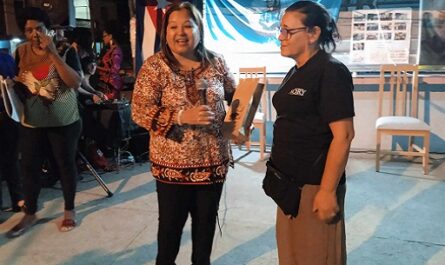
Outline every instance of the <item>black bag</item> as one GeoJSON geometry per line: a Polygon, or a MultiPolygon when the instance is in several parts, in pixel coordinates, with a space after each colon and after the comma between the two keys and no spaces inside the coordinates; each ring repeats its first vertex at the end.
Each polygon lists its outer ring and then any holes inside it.
{"type": "Polygon", "coordinates": [[[298,213],[301,194],[302,186],[300,185],[291,178],[286,176],[276,168],[273,164],[271,160],[266,162],[267,169],[265,176],[263,180],[263,188],[267,196],[271,197],[286,215],[291,215],[292,217],[296,217],[298,213]]]}

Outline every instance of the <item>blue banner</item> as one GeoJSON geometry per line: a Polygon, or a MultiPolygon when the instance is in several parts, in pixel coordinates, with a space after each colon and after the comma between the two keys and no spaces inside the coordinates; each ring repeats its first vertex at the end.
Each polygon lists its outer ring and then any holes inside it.
{"type": "MultiPolygon", "coordinates": [[[[204,13],[207,29],[206,33],[210,36],[205,36],[212,43],[215,41],[226,41],[230,43],[235,40],[255,44],[268,44],[275,43],[274,47],[279,44],[276,38],[276,30],[280,23],[280,15],[285,9],[296,1],[294,0],[256,0],[252,1],[246,0],[206,0],[204,13]]],[[[319,0],[318,2],[324,5],[329,11],[332,17],[337,18],[342,0],[319,0]]]]}

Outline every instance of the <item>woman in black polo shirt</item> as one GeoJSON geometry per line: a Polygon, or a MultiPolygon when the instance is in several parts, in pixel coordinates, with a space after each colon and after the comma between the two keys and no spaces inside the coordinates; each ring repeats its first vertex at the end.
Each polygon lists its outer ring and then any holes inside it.
{"type": "Polygon", "coordinates": [[[277,118],[274,125],[274,137],[271,158],[275,166],[284,174],[290,176],[303,185],[298,215],[295,219],[287,216],[278,208],[276,226],[279,264],[318,265],[335,265],[346,264],[345,229],[344,223],[345,171],[350,145],[354,135],[353,122],[354,110],[352,93],[353,87],[350,71],[341,63],[332,57],[328,52],[336,48],[334,37],[338,32],[335,24],[324,7],[312,1],[299,1],[288,7],[282,17],[279,38],[281,45],[281,55],[295,60],[296,64],[288,73],[273,98],[273,104],[277,112],[277,118]]]}

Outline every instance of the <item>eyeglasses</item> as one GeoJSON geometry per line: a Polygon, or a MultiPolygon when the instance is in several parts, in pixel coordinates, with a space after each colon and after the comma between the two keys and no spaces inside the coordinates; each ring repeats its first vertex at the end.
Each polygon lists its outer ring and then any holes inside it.
{"type": "Polygon", "coordinates": [[[291,36],[299,32],[303,31],[307,29],[307,27],[288,28],[284,28],[278,27],[277,32],[277,37],[278,39],[281,35],[282,36],[287,40],[291,38],[291,36]]]}

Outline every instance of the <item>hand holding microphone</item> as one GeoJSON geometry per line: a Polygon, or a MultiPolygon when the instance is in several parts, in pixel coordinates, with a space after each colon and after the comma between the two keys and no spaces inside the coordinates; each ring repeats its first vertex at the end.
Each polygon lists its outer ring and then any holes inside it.
{"type": "Polygon", "coordinates": [[[208,84],[206,79],[201,79],[198,81],[198,85],[197,87],[200,103],[200,105],[207,105],[207,92],[208,84]]]}
{"type": "Polygon", "coordinates": [[[208,84],[206,79],[202,79],[198,81],[197,87],[199,98],[200,106],[185,110],[179,113],[178,121],[182,124],[197,125],[210,125],[215,119],[215,115],[214,113],[207,104],[207,90],[208,84]]]}

